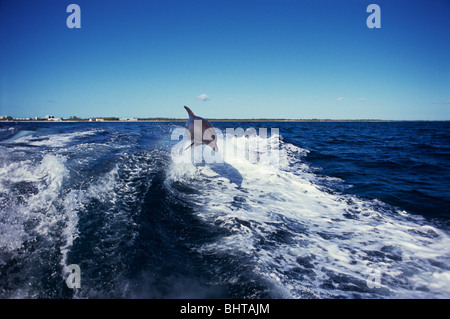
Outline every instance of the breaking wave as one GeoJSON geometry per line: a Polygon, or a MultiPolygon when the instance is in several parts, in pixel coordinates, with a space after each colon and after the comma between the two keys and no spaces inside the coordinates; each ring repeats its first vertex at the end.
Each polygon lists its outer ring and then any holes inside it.
{"type": "Polygon", "coordinates": [[[205,161],[202,156],[210,151],[204,146],[183,151],[186,145],[169,139],[177,124],[137,124],[132,130],[127,126],[74,126],[63,130],[59,128],[2,128],[3,139],[0,143],[0,296],[4,298],[173,298],[183,297],[272,298],[448,298],[450,289],[450,248],[448,231],[421,216],[389,205],[381,201],[343,192],[342,179],[318,174],[306,160],[311,151],[286,141],[282,130],[266,139],[257,135],[220,135],[218,161],[205,161]],[[79,265],[81,270],[81,289],[69,289],[65,283],[71,263],[79,265]]]}

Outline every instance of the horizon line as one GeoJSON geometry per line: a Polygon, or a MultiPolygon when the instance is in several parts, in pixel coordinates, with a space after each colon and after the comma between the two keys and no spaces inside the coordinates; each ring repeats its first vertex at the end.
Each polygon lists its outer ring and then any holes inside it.
{"type": "MultiPolygon", "coordinates": [[[[144,117],[122,118],[111,116],[81,118],[72,116],[68,118],[44,118],[38,117],[32,118],[22,117],[2,116],[0,118],[0,122],[49,122],[53,123],[70,122],[172,122],[170,121],[176,122],[187,121],[187,118],[154,117],[144,117]]],[[[214,122],[263,122],[448,122],[450,120],[434,119],[429,120],[411,119],[369,119],[371,118],[363,119],[343,119],[321,118],[312,118],[308,119],[294,118],[208,118],[209,121],[214,122]]]]}

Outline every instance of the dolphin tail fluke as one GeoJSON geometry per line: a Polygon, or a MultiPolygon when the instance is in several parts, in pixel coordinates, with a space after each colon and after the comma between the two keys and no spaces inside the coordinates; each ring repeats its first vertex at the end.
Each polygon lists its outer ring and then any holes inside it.
{"type": "Polygon", "coordinates": [[[186,106],[184,106],[184,107],[188,113],[189,115],[189,117],[194,117],[194,113],[186,106]]]}

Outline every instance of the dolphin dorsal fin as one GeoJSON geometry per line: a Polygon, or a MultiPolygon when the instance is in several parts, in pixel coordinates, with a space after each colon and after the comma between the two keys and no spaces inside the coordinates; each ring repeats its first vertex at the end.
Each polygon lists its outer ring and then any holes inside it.
{"type": "Polygon", "coordinates": [[[193,112],[186,106],[184,106],[184,107],[188,113],[189,115],[189,117],[194,117],[195,116],[193,112]]]}

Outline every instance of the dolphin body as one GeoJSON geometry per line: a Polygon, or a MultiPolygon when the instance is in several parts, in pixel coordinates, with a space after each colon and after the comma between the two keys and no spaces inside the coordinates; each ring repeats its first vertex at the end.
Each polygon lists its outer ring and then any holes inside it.
{"type": "Polygon", "coordinates": [[[189,115],[189,118],[185,126],[188,136],[192,142],[185,150],[191,147],[204,144],[209,146],[216,152],[218,152],[218,148],[216,143],[217,139],[217,134],[212,126],[207,120],[195,115],[187,106],[184,106],[189,115]]]}

